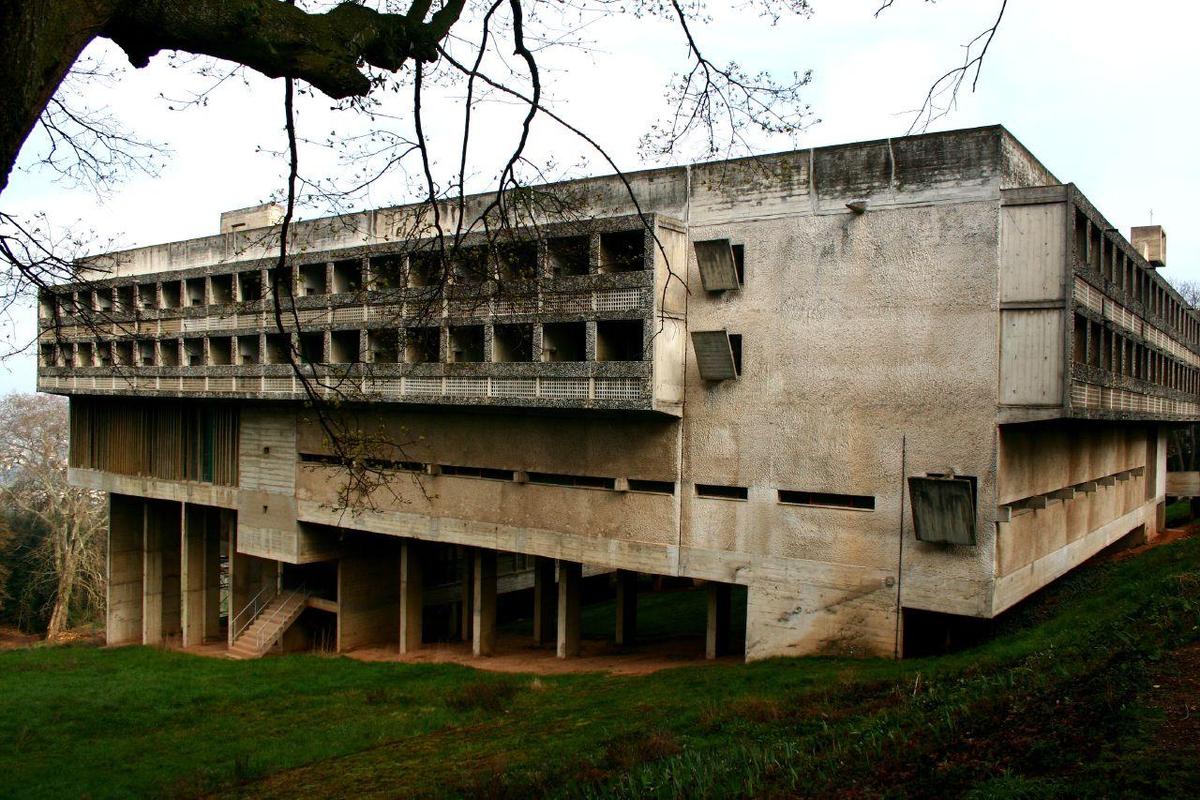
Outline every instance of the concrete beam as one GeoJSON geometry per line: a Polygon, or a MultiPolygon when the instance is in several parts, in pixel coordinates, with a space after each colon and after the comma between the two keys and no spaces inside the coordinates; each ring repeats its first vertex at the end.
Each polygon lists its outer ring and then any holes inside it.
{"type": "Polygon", "coordinates": [[[534,561],[534,604],[533,637],[536,645],[541,646],[548,645],[556,636],[556,608],[557,592],[555,582],[555,563],[553,559],[538,556],[534,561]]]}
{"type": "Polygon", "coordinates": [[[576,562],[559,561],[557,645],[557,657],[562,658],[577,657],[580,652],[582,565],[576,562]]]}
{"type": "Polygon", "coordinates": [[[706,645],[706,659],[714,659],[729,652],[731,612],[731,585],[722,583],[711,582],[707,584],[708,602],[706,645]]]}
{"type": "Polygon", "coordinates": [[[472,651],[475,656],[490,656],[494,654],[496,634],[497,572],[496,551],[482,548],[475,550],[472,632],[472,651]]]}
{"type": "Polygon", "coordinates": [[[616,574],[617,584],[615,639],[616,646],[627,646],[632,645],[636,642],[637,634],[636,630],[637,610],[637,573],[625,570],[618,570],[616,574]]]}
{"type": "Polygon", "coordinates": [[[424,566],[422,543],[415,541],[408,541],[402,544],[400,566],[400,619],[399,652],[403,654],[413,652],[421,647],[423,635],[422,619],[423,613],[423,578],[424,566]]]}

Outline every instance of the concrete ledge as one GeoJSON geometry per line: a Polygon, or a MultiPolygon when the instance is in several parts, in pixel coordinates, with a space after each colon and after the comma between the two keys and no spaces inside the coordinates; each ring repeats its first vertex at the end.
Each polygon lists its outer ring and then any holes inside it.
{"type": "Polygon", "coordinates": [[[186,481],[171,481],[159,479],[124,475],[83,468],[69,468],[68,473],[68,483],[76,487],[125,495],[165,500],[232,509],[237,509],[238,488],[186,481]]]}

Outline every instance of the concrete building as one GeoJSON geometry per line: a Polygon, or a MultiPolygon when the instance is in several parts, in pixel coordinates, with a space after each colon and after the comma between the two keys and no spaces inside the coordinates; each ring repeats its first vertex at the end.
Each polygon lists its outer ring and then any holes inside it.
{"type": "MultiPolygon", "coordinates": [[[[1063,184],[1001,126],[632,173],[625,182],[610,176],[546,187],[545,196],[570,199],[571,220],[550,217],[499,242],[472,233],[444,260],[417,208],[392,208],[296,225],[286,269],[277,269],[276,219],[268,208],[222,214],[220,235],[116,253],[98,262],[107,272],[90,284],[62,286],[42,296],[39,389],[71,397],[71,482],[111,493],[108,641],[153,643],[178,635],[185,644],[225,636],[236,652],[253,656],[290,637],[346,650],[382,644],[404,652],[421,646],[435,618],[470,638],[478,655],[494,651],[497,596],[516,575],[533,576],[535,636],[569,657],[578,651],[581,569],[617,571],[621,639],[636,626],[636,574],[694,578],[709,588],[709,655],[727,646],[732,587],[745,587],[747,659],[816,653],[901,654],[905,629],[935,615],[990,619],[1122,538],[1152,536],[1164,525],[1166,426],[1200,417],[1200,318],[1155,270],[1165,262],[1165,234],[1151,226],[1122,237],[1072,184],[1063,184]],[[365,459],[382,479],[355,498],[347,459],[365,459]],[[334,445],[329,427],[375,436],[370,452],[334,445]],[[306,382],[330,404],[306,404],[306,382]],[[270,286],[282,287],[279,321],[270,286]]],[[[490,197],[468,199],[463,220],[474,220],[490,197]]]]}

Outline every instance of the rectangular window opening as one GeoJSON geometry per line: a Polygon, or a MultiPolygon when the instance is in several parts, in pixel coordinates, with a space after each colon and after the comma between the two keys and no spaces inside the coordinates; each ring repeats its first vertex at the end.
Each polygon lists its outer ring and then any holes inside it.
{"type": "Polygon", "coordinates": [[[198,338],[190,338],[184,340],[184,358],[185,366],[204,366],[204,349],[203,340],[198,338]]]}
{"type": "Polygon", "coordinates": [[[161,307],[165,309],[173,309],[181,307],[181,287],[179,281],[165,281],[162,285],[162,302],[161,307]]]}
{"type": "Polygon", "coordinates": [[[301,265],[299,269],[300,282],[299,287],[299,295],[304,296],[317,296],[327,294],[328,290],[326,278],[326,264],[322,263],[301,265]]]}
{"type": "Polygon", "coordinates": [[[442,475],[479,478],[492,480],[511,481],[513,477],[513,471],[493,468],[440,464],[438,469],[442,475]]]}
{"type": "Polygon", "coordinates": [[[440,339],[441,329],[434,327],[426,327],[422,328],[412,328],[405,331],[405,363],[435,363],[440,361],[440,339]]]}
{"type": "Polygon", "coordinates": [[[547,243],[547,254],[551,274],[555,277],[563,277],[589,274],[589,239],[585,236],[551,238],[547,243]]]}
{"type": "Polygon", "coordinates": [[[324,353],[324,334],[319,332],[312,333],[302,333],[299,337],[299,341],[300,359],[301,363],[314,364],[322,362],[324,353]]]}
{"type": "Polygon", "coordinates": [[[239,300],[242,302],[256,302],[262,299],[262,277],[261,272],[256,270],[238,274],[238,282],[239,300]]]}
{"type": "Polygon", "coordinates": [[[644,230],[639,230],[610,233],[601,233],[600,238],[600,256],[599,271],[603,273],[625,272],[641,270],[645,268],[644,247],[644,230]]]}
{"type": "Polygon", "coordinates": [[[514,282],[525,282],[534,280],[537,276],[537,247],[535,242],[515,242],[498,245],[495,251],[498,264],[498,276],[501,281],[514,282]]]}
{"type": "Polygon", "coordinates": [[[368,348],[372,363],[387,363],[392,364],[397,363],[399,356],[400,332],[393,329],[377,329],[368,332],[368,348]]]}
{"type": "Polygon", "coordinates": [[[362,286],[362,259],[346,259],[333,263],[333,281],[332,292],[336,294],[354,293],[360,290],[362,286]]]}
{"type": "Polygon", "coordinates": [[[385,291],[403,288],[406,284],[404,258],[402,254],[384,254],[370,257],[369,262],[371,289],[375,291],[385,291]]]}
{"type": "Polygon", "coordinates": [[[732,247],[734,258],[734,263],[739,285],[744,287],[746,282],[745,277],[745,246],[742,244],[734,244],[732,247]]]}
{"type": "Polygon", "coordinates": [[[586,324],[582,322],[564,322],[560,323],[547,323],[543,325],[543,339],[540,360],[544,362],[577,362],[586,360],[586,324]]]}
{"type": "Polygon", "coordinates": [[[134,298],[136,290],[134,285],[117,286],[115,290],[116,296],[116,307],[119,312],[124,313],[133,313],[137,308],[134,298]]]}
{"type": "Polygon", "coordinates": [[[258,365],[260,362],[259,347],[259,335],[237,336],[238,363],[242,365],[258,365]]]}
{"type": "Polygon", "coordinates": [[[205,282],[203,278],[192,278],[184,281],[184,285],[186,296],[186,303],[188,307],[196,307],[206,305],[205,282]]]}
{"type": "Polygon", "coordinates": [[[449,332],[450,363],[467,363],[482,362],[484,358],[484,328],[481,324],[470,326],[450,326],[449,332]]]}
{"type": "Polygon", "coordinates": [[[217,366],[232,365],[232,337],[216,337],[209,339],[209,346],[210,364],[217,366]]]}
{"type": "Polygon", "coordinates": [[[216,304],[227,304],[233,302],[233,274],[224,274],[211,276],[210,280],[212,296],[212,302],[216,304]]]}
{"type": "Polygon", "coordinates": [[[671,481],[664,481],[637,479],[629,478],[628,483],[629,491],[633,492],[642,493],[675,495],[675,483],[671,481]]]}
{"type": "Polygon", "coordinates": [[[739,377],[742,373],[743,356],[742,341],[742,334],[729,334],[729,342],[733,357],[734,367],[735,372],[739,377]]]}
{"type": "Polygon", "coordinates": [[[434,252],[421,252],[412,254],[409,258],[409,267],[407,285],[414,288],[436,286],[441,284],[441,254],[434,252]]]}
{"type": "Polygon", "coordinates": [[[263,354],[265,364],[285,364],[289,363],[289,352],[291,348],[290,336],[285,334],[276,334],[267,334],[266,339],[266,348],[263,354]]]}
{"type": "Polygon", "coordinates": [[[536,472],[528,472],[528,482],[533,484],[614,490],[616,483],[615,478],[582,475],[536,472]]]}
{"type": "Polygon", "coordinates": [[[819,507],[838,508],[854,510],[875,511],[876,498],[871,496],[778,489],[778,502],[782,504],[819,507]]]}
{"type": "Polygon", "coordinates": [[[644,360],[643,339],[643,320],[603,320],[597,322],[596,356],[598,361],[622,361],[631,362],[644,360]]]}
{"type": "Polygon", "coordinates": [[[500,324],[493,327],[493,362],[527,362],[532,361],[533,347],[533,324],[500,324]]]}
{"type": "Polygon", "coordinates": [[[695,492],[697,497],[713,499],[748,500],[748,488],[741,486],[735,486],[704,484],[695,484],[695,492]]]}
{"type": "Polygon", "coordinates": [[[360,332],[356,330],[343,330],[331,332],[330,345],[329,363],[348,364],[361,362],[360,353],[360,332]]]}

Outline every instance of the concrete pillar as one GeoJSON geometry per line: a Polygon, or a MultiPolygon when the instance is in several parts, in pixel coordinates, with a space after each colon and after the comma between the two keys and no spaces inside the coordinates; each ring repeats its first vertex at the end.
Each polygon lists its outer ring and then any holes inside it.
{"type": "Polygon", "coordinates": [[[637,595],[637,573],[624,570],[617,570],[617,584],[615,642],[616,646],[626,646],[633,645],[636,641],[637,595]]]}
{"type": "Polygon", "coordinates": [[[398,648],[399,631],[397,623],[400,613],[400,589],[397,578],[400,568],[400,543],[390,537],[368,535],[347,538],[343,543],[343,553],[338,562],[338,600],[337,651],[341,653],[364,647],[398,648]]]}
{"type": "Polygon", "coordinates": [[[557,657],[562,658],[577,657],[580,651],[582,565],[574,562],[559,561],[557,645],[557,657]]]}
{"type": "Polygon", "coordinates": [[[231,531],[236,524],[236,511],[222,509],[217,512],[214,520],[211,515],[206,526],[205,549],[204,634],[204,641],[215,641],[220,637],[221,575],[220,557],[223,540],[227,542],[231,531]]]}
{"type": "Polygon", "coordinates": [[[533,636],[535,644],[539,646],[549,645],[556,634],[556,603],[555,564],[553,559],[538,556],[534,561],[534,601],[533,636]]]}
{"type": "Polygon", "coordinates": [[[474,607],[473,603],[474,591],[475,555],[473,548],[464,548],[462,557],[461,596],[459,607],[460,615],[460,634],[463,642],[473,642],[473,627],[474,607]]]}
{"type": "Polygon", "coordinates": [[[163,639],[162,621],[163,615],[163,589],[161,529],[157,522],[151,501],[143,504],[143,568],[142,583],[143,587],[142,610],[142,643],[146,645],[160,645],[163,639]]]}
{"type": "Polygon", "coordinates": [[[472,634],[472,648],[474,656],[489,656],[494,654],[497,593],[497,574],[496,551],[480,548],[475,551],[472,634]]]}
{"type": "Polygon", "coordinates": [[[205,625],[206,565],[206,546],[207,532],[203,510],[183,502],[181,512],[181,563],[182,643],[185,648],[203,643],[205,625]]]}
{"type": "Polygon", "coordinates": [[[107,594],[106,641],[109,646],[142,642],[144,523],[143,502],[136,498],[109,494],[109,534],[107,558],[107,594]]]}
{"type": "Polygon", "coordinates": [[[411,653],[422,646],[423,589],[423,572],[424,568],[422,546],[418,541],[409,541],[402,544],[400,562],[400,619],[399,650],[401,654],[411,653]]]}
{"type": "Polygon", "coordinates": [[[706,645],[706,659],[714,659],[729,652],[729,646],[731,615],[731,585],[709,581],[707,585],[708,603],[706,645]]]}

